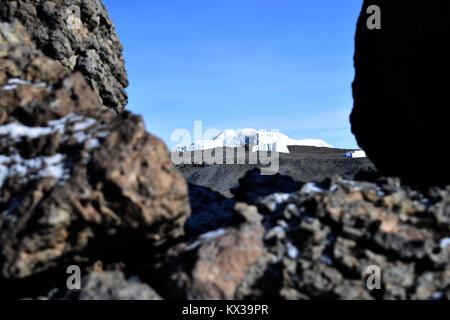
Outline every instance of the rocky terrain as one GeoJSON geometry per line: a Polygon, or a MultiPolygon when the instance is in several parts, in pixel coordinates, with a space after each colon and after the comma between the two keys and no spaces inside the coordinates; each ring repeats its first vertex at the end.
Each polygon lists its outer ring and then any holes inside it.
{"type": "Polygon", "coordinates": [[[86,262],[104,255],[126,253],[140,245],[157,246],[183,233],[183,225],[190,213],[187,185],[173,165],[163,142],[147,133],[141,117],[125,112],[118,115],[107,108],[101,108],[101,102],[81,73],[74,73],[38,50],[22,25],[18,21],[11,23],[0,23],[0,188],[0,237],[1,245],[0,258],[2,295],[9,292],[3,290],[19,279],[26,279],[65,264],[86,262]]]}
{"type": "MultiPolygon", "coordinates": [[[[364,133],[364,119],[389,116],[365,105],[364,60],[370,61],[372,52],[361,49],[373,45],[360,19],[357,37],[354,132],[379,170],[367,159],[342,158],[344,150],[308,147],[290,147],[290,154],[280,154],[280,169],[277,175],[261,175],[261,165],[239,165],[173,164],[170,153],[162,141],[147,133],[141,117],[124,110],[126,79],[120,43],[101,1],[23,1],[0,1],[0,195],[0,298],[5,299],[73,299],[77,300],[116,299],[156,300],[163,299],[366,299],[421,299],[438,300],[450,298],[450,189],[443,174],[438,184],[431,174],[430,180],[417,179],[423,172],[410,175],[401,154],[390,157],[392,170],[384,166],[378,149],[369,143],[374,140],[364,133]],[[84,27],[74,34],[71,25],[60,22],[69,4],[79,6],[84,27]],[[81,269],[81,285],[78,290],[67,287],[69,265],[81,269]],[[380,278],[372,283],[374,273],[380,278]]],[[[421,120],[425,129],[411,132],[411,136],[427,135],[428,117],[403,120],[405,134],[421,120]]],[[[382,89],[374,101],[381,103],[392,94],[392,90],[382,89]]],[[[409,97],[409,91],[399,85],[397,97],[409,97]]],[[[389,112],[402,114],[402,105],[392,105],[389,112]]],[[[404,43],[398,40],[392,54],[402,51],[404,43]]],[[[411,83],[422,74],[419,70],[407,78],[411,83]]],[[[439,159],[432,169],[446,172],[439,159]]],[[[387,28],[404,28],[390,24],[388,12],[385,19],[387,28]]],[[[388,37],[378,34],[372,41],[387,41],[388,37]]],[[[376,133],[383,137],[379,123],[376,133]]],[[[429,4],[428,9],[444,8],[429,4]]]]}
{"type": "MultiPolygon", "coordinates": [[[[296,181],[320,182],[328,177],[339,175],[347,179],[352,179],[373,174],[376,170],[371,161],[367,158],[346,158],[342,155],[350,150],[331,148],[322,148],[306,146],[289,146],[289,153],[275,153],[273,157],[278,159],[278,174],[290,177],[296,181]]],[[[247,149],[245,161],[240,161],[245,164],[238,164],[237,149],[228,148],[223,151],[224,157],[223,163],[235,163],[234,165],[222,164],[208,164],[204,163],[192,165],[195,161],[194,152],[186,152],[182,153],[182,158],[187,160],[186,162],[177,166],[183,176],[189,183],[209,188],[226,196],[231,196],[230,190],[239,184],[239,179],[243,177],[247,172],[257,168],[262,168],[270,166],[259,161],[257,164],[249,164],[249,153],[247,149]]],[[[216,152],[221,152],[217,148],[216,152]]]]}

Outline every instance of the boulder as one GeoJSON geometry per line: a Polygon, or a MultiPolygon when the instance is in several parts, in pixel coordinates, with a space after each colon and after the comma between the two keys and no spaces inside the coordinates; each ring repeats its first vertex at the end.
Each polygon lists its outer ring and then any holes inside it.
{"type": "Polygon", "coordinates": [[[450,83],[449,75],[450,71],[450,45],[447,40],[450,34],[450,26],[447,18],[450,11],[450,3],[445,1],[425,1],[415,0],[406,2],[385,0],[364,1],[362,12],[357,25],[355,58],[355,79],[353,85],[354,107],[351,116],[352,130],[359,144],[375,164],[381,175],[398,176],[405,182],[418,186],[438,184],[448,184],[450,180],[450,172],[447,167],[450,160],[447,146],[449,113],[448,102],[450,83]],[[370,30],[367,26],[367,20],[371,15],[366,13],[369,5],[378,5],[381,10],[381,29],[370,30]]]}
{"type": "Polygon", "coordinates": [[[109,109],[99,107],[99,101],[81,73],[73,73],[34,48],[23,28],[18,22],[0,24],[0,273],[0,279],[21,279],[70,262],[89,263],[90,258],[97,260],[109,254],[129,253],[143,246],[154,247],[182,234],[184,222],[190,214],[187,184],[172,164],[167,148],[161,140],[147,133],[142,118],[125,111],[119,115],[109,109]]]}
{"type": "Polygon", "coordinates": [[[63,66],[72,71],[80,71],[94,90],[99,96],[104,105],[118,111],[123,110],[127,103],[127,94],[125,89],[128,85],[128,80],[122,53],[123,47],[121,43],[106,9],[101,0],[54,0],[50,1],[42,0],[19,0],[15,1],[0,0],[0,20],[10,22],[17,20],[23,24],[29,33],[31,38],[38,48],[47,56],[57,61],[63,66]]]}
{"type": "Polygon", "coordinates": [[[253,265],[257,263],[264,254],[264,248],[262,236],[264,229],[260,222],[250,221],[242,224],[238,227],[232,227],[211,231],[198,236],[195,240],[188,243],[182,243],[169,249],[162,259],[162,263],[155,264],[156,269],[146,271],[157,275],[160,280],[159,289],[165,292],[165,295],[173,299],[202,299],[211,300],[236,299],[239,289],[253,265]]]}

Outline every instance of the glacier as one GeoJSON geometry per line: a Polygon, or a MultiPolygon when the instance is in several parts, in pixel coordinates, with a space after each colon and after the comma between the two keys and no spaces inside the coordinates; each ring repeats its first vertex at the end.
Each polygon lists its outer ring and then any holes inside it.
{"type": "Polygon", "coordinates": [[[366,153],[362,150],[358,150],[354,151],[348,152],[343,155],[343,157],[348,158],[365,158],[367,157],[366,153]]]}
{"type": "Polygon", "coordinates": [[[231,148],[249,146],[252,148],[252,152],[264,151],[265,152],[270,151],[284,153],[289,153],[288,146],[308,146],[332,148],[334,147],[322,140],[317,139],[295,140],[282,133],[278,132],[260,131],[252,129],[241,129],[233,130],[229,129],[221,132],[211,140],[201,140],[193,143],[187,146],[179,147],[174,150],[180,152],[204,150],[226,147],[231,148]]]}

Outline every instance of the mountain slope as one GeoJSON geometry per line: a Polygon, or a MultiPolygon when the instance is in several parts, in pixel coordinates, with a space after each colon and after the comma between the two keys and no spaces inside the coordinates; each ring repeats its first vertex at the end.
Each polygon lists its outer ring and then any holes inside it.
{"type": "Polygon", "coordinates": [[[211,140],[200,140],[188,146],[179,147],[174,151],[191,151],[212,149],[224,147],[225,148],[233,148],[247,146],[247,145],[252,147],[252,152],[261,151],[272,151],[285,153],[289,153],[288,146],[307,146],[332,148],[334,147],[324,141],[316,139],[298,140],[293,139],[282,133],[278,132],[259,131],[252,129],[239,129],[237,130],[225,130],[223,131],[211,140]]]}

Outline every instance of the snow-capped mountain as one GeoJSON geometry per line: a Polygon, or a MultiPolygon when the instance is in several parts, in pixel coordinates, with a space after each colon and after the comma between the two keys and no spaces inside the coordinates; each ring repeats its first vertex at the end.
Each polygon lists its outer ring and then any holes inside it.
{"type": "Polygon", "coordinates": [[[240,147],[248,145],[252,147],[252,152],[261,151],[272,151],[276,152],[289,153],[288,146],[309,146],[333,148],[330,144],[318,139],[297,140],[290,138],[284,134],[277,132],[259,131],[252,129],[240,129],[236,130],[225,130],[223,131],[211,140],[200,140],[188,146],[178,148],[174,151],[191,151],[212,149],[222,147],[230,147],[228,148],[240,147]]]}

